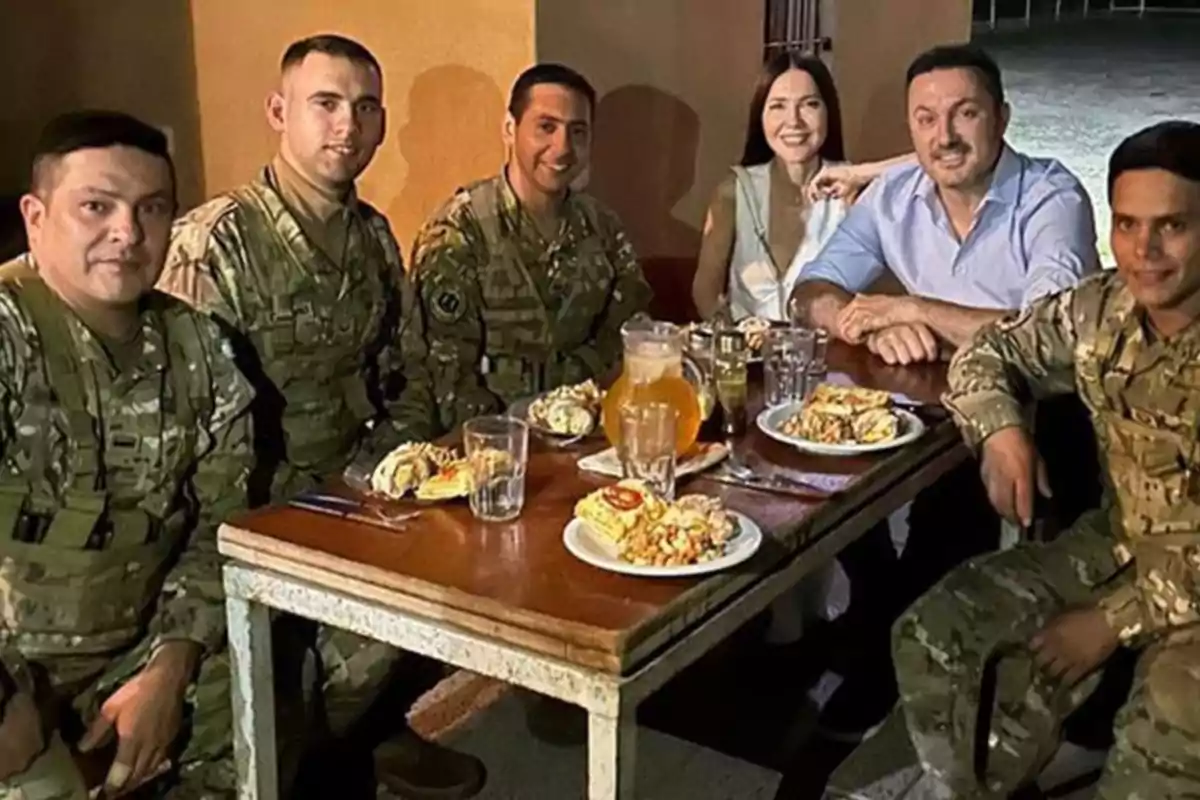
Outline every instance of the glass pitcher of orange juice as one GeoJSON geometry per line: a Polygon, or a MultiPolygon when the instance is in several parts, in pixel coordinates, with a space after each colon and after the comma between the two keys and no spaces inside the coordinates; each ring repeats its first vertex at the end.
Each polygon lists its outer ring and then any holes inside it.
{"type": "Polygon", "coordinates": [[[676,451],[680,458],[688,453],[696,442],[701,425],[712,405],[708,378],[703,369],[684,351],[685,330],[671,323],[636,317],[627,322],[621,329],[624,348],[623,373],[607,392],[603,401],[602,425],[610,444],[619,447],[621,434],[620,408],[627,403],[646,402],[664,402],[673,406],[678,413],[676,451]]]}

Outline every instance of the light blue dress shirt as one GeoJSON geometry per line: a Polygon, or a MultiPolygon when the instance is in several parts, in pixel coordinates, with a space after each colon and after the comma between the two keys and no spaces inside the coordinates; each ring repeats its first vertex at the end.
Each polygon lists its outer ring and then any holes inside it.
{"type": "Polygon", "coordinates": [[[1056,160],[1027,157],[1004,146],[988,192],[976,212],[974,225],[960,243],[938,197],[935,184],[916,163],[897,166],[877,178],[854,206],[818,256],[801,270],[800,281],[825,280],[853,293],[865,291],[888,267],[910,294],[966,306],[994,310],[1022,309],[1041,296],[1069,288],[1099,268],[1092,205],[1080,181],[1056,160]]]}

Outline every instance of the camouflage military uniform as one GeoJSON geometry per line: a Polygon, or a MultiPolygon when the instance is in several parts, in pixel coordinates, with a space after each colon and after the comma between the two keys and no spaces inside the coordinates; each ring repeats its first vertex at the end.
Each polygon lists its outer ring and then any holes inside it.
{"type": "Polygon", "coordinates": [[[1193,326],[1170,341],[1155,338],[1119,276],[1110,272],[1084,282],[1074,290],[1039,302],[1019,317],[985,330],[952,361],[947,402],[972,446],[1004,427],[1022,424],[1019,397],[1077,391],[1091,411],[1104,470],[1106,502],[1051,544],[1026,544],[1007,552],[980,557],[959,568],[909,610],[893,630],[897,673],[911,738],[925,768],[942,778],[954,797],[998,797],[1034,776],[1055,750],[1060,721],[1096,687],[1098,673],[1071,690],[1042,675],[1024,644],[1055,615],[1073,606],[1099,606],[1124,643],[1140,652],[1135,686],[1117,720],[1116,739],[1096,796],[1103,799],[1200,797],[1200,435],[1200,332],[1193,326]],[[990,714],[980,714],[982,688],[994,685],[990,714]]]}
{"type": "MultiPolygon", "coordinates": [[[[404,272],[400,252],[385,219],[366,203],[351,198],[344,211],[348,224],[341,245],[341,263],[328,255],[305,233],[299,216],[287,205],[277,178],[278,162],[255,181],[190,212],[176,224],[160,287],[208,312],[231,331],[237,359],[259,394],[254,413],[257,461],[252,479],[251,500],[254,504],[285,498],[340,472],[364,447],[374,454],[407,440],[426,440],[435,433],[421,318],[404,272]]],[[[320,653],[327,675],[324,700],[334,732],[344,732],[379,692],[400,654],[394,647],[338,629],[320,628],[320,653]]]]}
{"type": "Polygon", "coordinates": [[[103,701],[145,665],[158,644],[183,639],[203,646],[202,661],[188,697],[190,721],[184,749],[173,756],[182,769],[173,797],[234,797],[229,674],[216,525],[243,505],[251,452],[248,413],[253,391],[235,367],[215,325],[171,298],[156,292],[145,298],[140,340],[123,359],[111,359],[104,346],[36,276],[27,259],[0,267],[0,490],[0,661],[12,679],[11,690],[36,691],[37,703],[54,731],[48,748],[27,771],[0,785],[0,798],[85,798],[86,793],[63,740],[72,741],[71,722],[89,724],[103,701]]]}
{"type": "Polygon", "coordinates": [[[429,438],[435,433],[422,323],[404,274],[399,250],[385,219],[364,202],[351,199],[341,264],[323,252],[308,238],[276,187],[271,168],[260,179],[191,211],[176,224],[160,288],[211,314],[231,330],[237,358],[262,398],[255,410],[258,453],[256,499],[279,498],[310,487],[315,482],[340,472],[364,443],[368,425],[387,420],[376,433],[380,447],[429,438]]]}
{"type": "Polygon", "coordinates": [[[522,209],[504,174],[460,190],[423,228],[414,245],[413,267],[427,323],[435,394],[443,422],[449,428],[478,414],[502,409],[514,401],[557,386],[603,376],[619,363],[622,351],[620,325],[649,304],[650,290],[617,217],[588,195],[570,194],[565,202],[561,231],[553,241],[544,240],[530,216],[522,209]]]}

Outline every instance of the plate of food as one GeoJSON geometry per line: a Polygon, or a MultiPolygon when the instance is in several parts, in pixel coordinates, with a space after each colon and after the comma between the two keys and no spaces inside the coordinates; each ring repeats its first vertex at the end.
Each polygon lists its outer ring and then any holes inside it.
{"type": "MultiPolygon", "coordinates": [[[[765,343],[767,332],[773,327],[785,323],[776,323],[761,317],[752,316],[744,318],[736,323],[734,327],[745,335],[749,355],[748,362],[753,363],[760,362],[762,358],[762,349],[765,343]]],[[[690,331],[699,331],[710,337],[715,333],[711,322],[694,322],[685,327],[690,331]]]]}
{"type": "Polygon", "coordinates": [[[598,568],[624,574],[647,577],[686,577],[724,570],[748,560],[762,544],[763,536],[759,526],[745,515],[725,508],[719,499],[702,495],[685,495],[669,503],[655,496],[644,483],[636,480],[624,480],[590,493],[577,503],[574,517],[563,530],[564,545],[575,557],[598,568]]]}
{"type": "Polygon", "coordinates": [[[765,409],[756,419],[758,427],[769,437],[813,454],[843,456],[877,452],[902,446],[919,438],[926,431],[924,422],[910,411],[896,406],[890,392],[860,387],[823,383],[816,387],[806,400],[765,409]]]}
{"type": "Polygon", "coordinates": [[[589,435],[597,429],[603,394],[592,379],[582,383],[560,387],[540,395],[513,403],[509,410],[509,414],[528,423],[533,430],[552,437],[579,438],[589,435]]]}
{"type": "Polygon", "coordinates": [[[410,496],[417,501],[436,502],[465,497],[471,492],[473,473],[469,462],[454,449],[426,443],[407,443],[392,450],[379,461],[370,474],[367,492],[391,500],[400,500],[410,496]]]}

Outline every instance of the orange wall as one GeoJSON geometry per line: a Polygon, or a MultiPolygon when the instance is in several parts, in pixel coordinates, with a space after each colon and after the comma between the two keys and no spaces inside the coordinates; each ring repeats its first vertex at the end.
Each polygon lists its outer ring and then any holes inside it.
{"type": "Polygon", "coordinates": [[[389,130],[385,141],[360,184],[361,195],[389,215],[398,237],[406,249],[420,223],[460,184],[496,172],[504,159],[500,134],[507,94],[514,78],[534,58],[532,0],[289,0],[285,14],[278,0],[193,0],[192,9],[206,187],[211,195],[248,180],[271,155],[276,143],[264,117],[263,101],[277,79],[278,62],[288,43],[318,32],[339,32],[364,43],[382,63],[389,130]]]}
{"type": "Polygon", "coordinates": [[[540,61],[561,61],[581,71],[594,84],[600,97],[596,122],[596,136],[589,188],[619,212],[639,253],[644,256],[696,254],[704,209],[724,171],[741,154],[746,111],[762,52],[763,2],[742,0],[543,0],[537,7],[537,56],[540,61]]]}
{"type": "Polygon", "coordinates": [[[203,171],[188,4],[179,0],[124,0],[106,3],[89,0],[0,0],[0,75],[4,75],[5,102],[0,104],[0,194],[24,190],[27,184],[30,155],[40,128],[55,114],[83,107],[101,107],[129,112],[171,130],[178,167],[181,200],[186,204],[196,203],[203,195],[203,171]]]}
{"type": "Polygon", "coordinates": [[[971,1],[966,0],[842,0],[832,4],[832,65],[842,102],[843,119],[848,155],[853,160],[875,159],[907,152],[911,147],[905,120],[905,72],[912,59],[921,52],[937,44],[969,41],[971,29],[971,1]]]}

